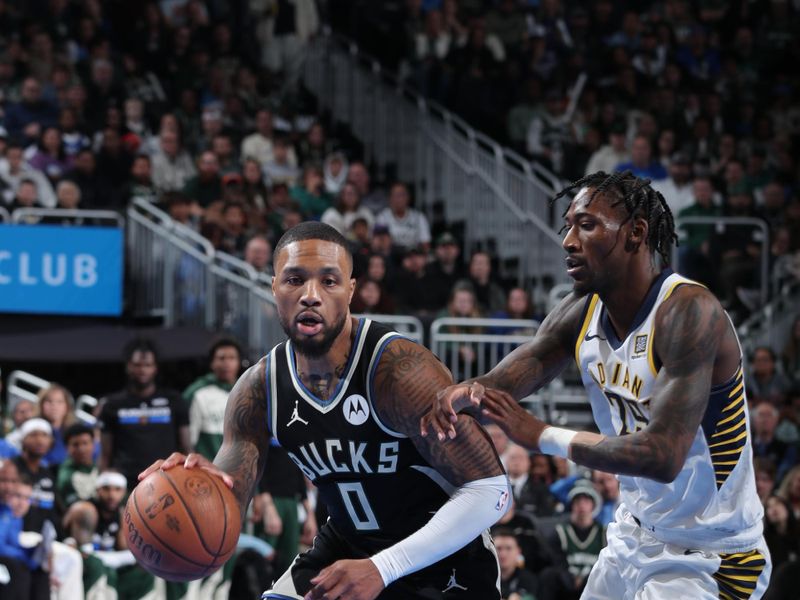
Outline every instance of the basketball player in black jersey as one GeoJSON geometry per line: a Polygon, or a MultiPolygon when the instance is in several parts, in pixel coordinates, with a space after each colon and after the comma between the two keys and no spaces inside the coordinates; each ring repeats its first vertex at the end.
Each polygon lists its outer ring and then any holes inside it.
{"type": "Polygon", "coordinates": [[[174,454],[165,461],[156,461],[140,478],[159,468],[166,469],[182,463],[188,468],[204,468],[221,477],[234,491],[243,515],[261,476],[271,437],[275,437],[306,476],[314,482],[331,515],[309,551],[297,557],[291,567],[262,597],[269,600],[300,599],[382,600],[449,599],[499,600],[498,560],[486,530],[508,510],[508,482],[488,435],[471,416],[460,415],[455,426],[459,435],[451,445],[421,437],[418,424],[436,391],[453,383],[450,373],[427,349],[370,320],[351,318],[348,307],[353,293],[352,260],[345,238],[329,226],[308,222],[289,230],[275,247],[273,289],[281,322],[289,338],[246,372],[231,392],[225,415],[224,442],[213,463],[196,454],[174,454]]]}

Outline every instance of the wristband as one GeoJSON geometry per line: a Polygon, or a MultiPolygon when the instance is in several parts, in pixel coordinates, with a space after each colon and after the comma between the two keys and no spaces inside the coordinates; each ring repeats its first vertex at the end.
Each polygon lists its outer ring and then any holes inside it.
{"type": "Polygon", "coordinates": [[[548,426],[541,433],[538,443],[541,453],[557,456],[565,458],[569,458],[569,445],[578,432],[560,428],[548,426]]]}

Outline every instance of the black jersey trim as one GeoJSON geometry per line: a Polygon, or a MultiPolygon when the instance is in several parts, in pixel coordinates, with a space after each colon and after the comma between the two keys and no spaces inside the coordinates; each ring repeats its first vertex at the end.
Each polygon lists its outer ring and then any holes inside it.
{"type": "Polygon", "coordinates": [[[286,341],[286,355],[290,376],[293,386],[302,399],[322,414],[326,414],[336,407],[342,399],[354,372],[358,365],[360,356],[365,343],[370,323],[368,319],[360,318],[355,338],[350,351],[344,377],[340,378],[331,400],[326,403],[306,388],[297,374],[295,356],[291,346],[291,341],[286,341]]]}
{"type": "Polygon", "coordinates": [[[407,435],[395,431],[387,427],[379,418],[375,409],[372,399],[374,391],[374,379],[380,359],[384,351],[390,342],[397,339],[409,339],[396,332],[390,331],[383,335],[375,346],[375,349],[369,363],[367,377],[367,399],[370,406],[371,415],[378,426],[386,433],[397,438],[407,438],[407,435]]]}
{"type": "Polygon", "coordinates": [[[266,408],[266,424],[268,432],[272,438],[273,436],[272,432],[272,408],[271,403],[272,396],[270,386],[270,368],[272,351],[265,356],[265,379],[264,384],[265,388],[266,408]]]}

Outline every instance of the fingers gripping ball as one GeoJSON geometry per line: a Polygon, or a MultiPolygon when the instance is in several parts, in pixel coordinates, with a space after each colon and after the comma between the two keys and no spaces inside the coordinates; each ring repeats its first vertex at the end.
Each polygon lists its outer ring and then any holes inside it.
{"type": "Polygon", "coordinates": [[[181,465],[167,470],[157,470],[140,482],[130,495],[124,513],[124,531],[130,549],[141,566],[154,575],[172,581],[189,581],[210,575],[225,563],[235,551],[241,527],[240,511],[235,497],[222,480],[200,468],[186,469],[181,465]]]}

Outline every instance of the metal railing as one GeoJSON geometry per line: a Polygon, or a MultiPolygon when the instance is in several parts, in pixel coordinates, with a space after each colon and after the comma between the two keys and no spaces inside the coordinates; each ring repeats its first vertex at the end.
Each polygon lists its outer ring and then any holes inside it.
{"type": "Polygon", "coordinates": [[[506,355],[520,345],[530,340],[538,329],[540,322],[533,320],[497,319],[483,319],[444,317],[435,320],[430,326],[430,339],[431,349],[451,371],[455,380],[459,381],[485,373],[496,365],[506,355]]]}
{"type": "Polygon", "coordinates": [[[800,282],[794,282],[793,284],[787,285],[774,296],[771,301],[750,316],[738,329],[745,357],[750,356],[756,347],[767,346],[779,351],[783,348],[787,338],[791,333],[793,321],[800,315],[800,282]]]}
{"type": "MultiPolygon", "coordinates": [[[[766,305],[769,295],[769,232],[767,224],[760,219],[747,217],[727,217],[689,216],[676,218],[676,228],[677,235],[685,237],[686,233],[684,228],[688,225],[704,225],[713,227],[717,233],[723,233],[726,227],[752,227],[758,233],[754,240],[760,244],[759,277],[760,301],[762,306],[766,305]]],[[[679,257],[680,247],[672,246],[672,264],[679,265],[679,257]]]]}
{"type": "Polygon", "coordinates": [[[431,217],[439,202],[444,208],[445,219],[450,225],[464,224],[464,251],[486,246],[499,257],[502,276],[515,271],[519,278],[549,275],[556,281],[566,281],[566,275],[560,266],[563,253],[555,219],[559,207],[551,207],[549,201],[561,184],[552,174],[476,131],[461,119],[434,102],[426,100],[385,71],[376,60],[361,53],[354,43],[336,38],[329,33],[316,37],[309,49],[305,70],[305,84],[316,94],[323,108],[329,109],[336,119],[346,122],[365,146],[365,161],[378,163],[385,171],[392,169],[400,179],[414,183],[419,208],[431,217]]]}
{"type": "MultiPolygon", "coordinates": [[[[38,405],[39,401],[38,393],[51,386],[53,382],[47,380],[25,371],[15,370],[10,373],[7,380],[7,399],[10,405],[12,398],[33,402],[38,405]]],[[[98,400],[92,396],[84,394],[77,397],[75,404],[75,414],[78,420],[85,424],[92,426],[97,422],[91,411],[97,406],[98,400]]]]}
{"type": "Polygon", "coordinates": [[[120,228],[124,226],[125,221],[122,215],[116,212],[108,210],[98,210],[43,208],[20,208],[13,211],[11,215],[11,222],[17,224],[41,224],[57,224],[67,222],[84,226],[111,226],[120,228]]]}
{"type": "Polygon", "coordinates": [[[367,314],[354,314],[353,316],[357,318],[361,317],[365,317],[388,326],[412,340],[422,344],[424,343],[424,327],[421,321],[417,318],[413,316],[393,315],[367,314]]]}
{"type": "Polygon", "coordinates": [[[251,359],[260,357],[285,337],[277,316],[274,298],[270,289],[271,278],[258,272],[249,264],[235,257],[215,250],[209,241],[188,227],[174,221],[165,213],[143,199],[135,199],[128,208],[128,260],[135,315],[161,318],[166,326],[196,326],[233,335],[238,339],[251,359]]]}

